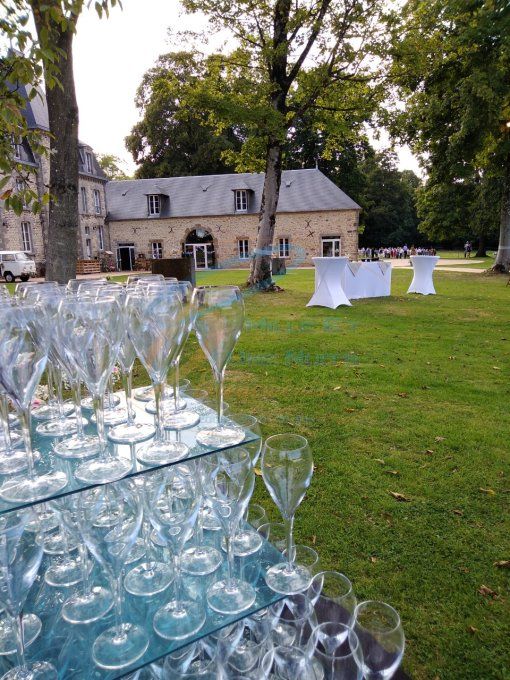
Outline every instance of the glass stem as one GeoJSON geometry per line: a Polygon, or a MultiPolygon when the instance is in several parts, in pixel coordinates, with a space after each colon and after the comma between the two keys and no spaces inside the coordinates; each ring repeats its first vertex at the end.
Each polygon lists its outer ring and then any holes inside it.
{"type": "Polygon", "coordinates": [[[107,408],[111,410],[113,406],[112,401],[112,396],[114,388],[113,385],[113,374],[111,374],[108,380],[107,401],[107,408]]]}
{"type": "Polygon", "coordinates": [[[86,546],[82,542],[78,546],[79,555],[80,559],[80,565],[82,577],[82,593],[85,597],[89,594],[90,590],[89,574],[89,570],[88,555],[86,546]]]}
{"type": "Polygon", "coordinates": [[[104,398],[102,394],[98,395],[96,393],[93,397],[93,402],[96,419],[97,432],[99,440],[100,454],[101,458],[105,458],[107,454],[107,449],[105,433],[104,414],[104,398]]]}
{"type": "Polygon", "coordinates": [[[236,533],[238,527],[235,527],[232,532],[228,532],[225,536],[227,555],[227,589],[232,589],[233,582],[234,562],[234,552],[233,537],[236,533]]]}
{"type": "Polygon", "coordinates": [[[19,669],[26,669],[25,650],[25,646],[23,624],[23,615],[21,611],[15,618],[16,626],[16,650],[17,662],[19,669]]]}
{"type": "Polygon", "coordinates": [[[126,399],[127,417],[127,421],[126,425],[130,426],[134,424],[134,412],[132,400],[132,374],[131,370],[127,371],[122,370],[121,376],[126,399]]]}
{"type": "Polygon", "coordinates": [[[292,565],[294,560],[293,549],[293,536],[294,514],[289,519],[285,518],[286,539],[287,553],[287,570],[289,573],[292,569],[292,565]]]}
{"type": "Polygon", "coordinates": [[[54,368],[49,361],[47,364],[47,369],[46,373],[47,377],[48,399],[48,405],[55,405],[55,383],[54,368]]]}
{"type": "Polygon", "coordinates": [[[217,424],[219,428],[222,424],[223,418],[223,401],[224,403],[223,394],[223,389],[224,377],[225,369],[224,368],[216,375],[217,389],[217,424]]]}
{"type": "Polygon", "coordinates": [[[30,422],[31,418],[30,409],[26,408],[19,411],[19,417],[27,459],[27,472],[30,480],[35,480],[35,465],[33,452],[30,431],[30,422]]]}
{"type": "Polygon", "coordinates": [[[81,400],[81,384],[79,379],[77,379],[72,382],[71,387],[72,391],[75,410],[75,415],[77,423],[77,431],[76,436],[79,440],[84,438],[84,432],[82,419],[81,400]]]}
{"type": "Polygon", "coordinates": [[[183,583],[181,570],[180,565],[180,554],[175,554],[174,560],[175,580],[175,600],[178,606],[180,606],[183,600],[183,583]]]}
{"type": "Polygon", "coordinates": [[[112,590],[114,598],[114,611],[115,627],[120,628],[122,624],[122,583],[124,572],[122,568],[117,578],[112,579],[112,590]]]}
{"type": "Polygon", "coordinates": [[[57,398],[58,418],[60,421],[64,421],[63,404],[63,386],[62,388],[63,378],[62,373],[59,368],[54,368],[55,372],[56,388],[57,398]]]}
{"type": "Polygon", "coordinates": [[[158,383],[154,383],[153,387],[154,391],[156,413],[155,411],[155,421],[156,433],[155,437],[156,441],[163,441],[164,437],[164,431],[162,423],[161,402],[163,394],[164,384],[160,382],[158,383]]]}
{"type": "Polygon", "coordinates": [[[10,452],[12,443],[11,441],[8,415],[9,415],[7,398],[5,394],[0,394],[0,423],[3,433],[4,443],[6,452],[10,452]]]}
{"type": "Polygon", "coordinates": [[[177,358],[175,362],[174,369],[174,386],[173,384],[174,392],[174,407],[176,412],[178,411],[179,401],[179,358],[177,358]]]}

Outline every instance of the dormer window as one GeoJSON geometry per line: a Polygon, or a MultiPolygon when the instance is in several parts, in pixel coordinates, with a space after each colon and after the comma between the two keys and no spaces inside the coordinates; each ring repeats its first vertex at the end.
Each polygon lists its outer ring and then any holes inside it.
{"type": "Polygon", "coordinates": [[[235,212],[247,212],[248,208],[248,191],[245,189],[237,189],[234,194],[235,196],[235,212]]]}
{"type": "Polygon", "coordinates": [[[160,216],[160,194],[148,194],[148,216],[160,216]]]}
{"type": "Polygon", "coordinates": [[[93,158],[91,153],[86,151],[85,156],[85,171],[90,174],[93,174],[93,158]]]}

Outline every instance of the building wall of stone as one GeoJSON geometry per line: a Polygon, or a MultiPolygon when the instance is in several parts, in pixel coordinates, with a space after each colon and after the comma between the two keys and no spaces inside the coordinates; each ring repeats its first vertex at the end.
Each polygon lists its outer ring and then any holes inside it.
{"type": "Polygon", "coordinates": [[[83,259],[88,258],[86,240],[90,238],[91,244],[91,258],[93,259],[98,257],[100,249],[99,226],[103,226],[104,242],[104,250],[110,250],[110,244],[109,231],[108,227],[105,223],[106,211],[107,210],[106,201],[105,182],[100,180],[95,180],[87,176],[79,175],[79,223],[78,246],[78,256],[83,259]],[[94,190],[100,191],[101,212],[97,213],[95,209],[94,198],[94,190]],[[86,211],[82,202],[82,186],[85,190],[86,194],[86,211]]]}
{"type": "MultiPolygon", "coordinates": [[[[152,242],[158,242],[162,244],[164,258],[181,257],[182,248],[190,232],[200,228],[206,230],[212,235],[217,266],[224,268],[229,267],[248,267],[251,260],[239,259],[239,239],[248,239],[249,252],[252,253],[256,244],[258,221],[258,216],[254,214],[199,218],[161,218],[141,220],[111,221],[109,225],[112,250],[115,252],[118,244],[134,244],[136,257],[141,254],[151,258],[152,242]]],[[[314,212],[282,213],[277,215],[275,234],[275,254],[278,255],[279,238],[288,238],[290,251],[288,261],[293,266],[313,264],[311,258],[322,254],[321,249],[322,237],[341,237],[341,253],[356,260],[358,247],[358,225],[359,211],[355,210],[314,212]]]]}

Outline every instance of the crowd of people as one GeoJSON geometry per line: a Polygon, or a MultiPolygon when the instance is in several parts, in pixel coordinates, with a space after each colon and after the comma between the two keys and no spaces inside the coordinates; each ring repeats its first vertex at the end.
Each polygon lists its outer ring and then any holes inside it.
{"type": "Polygon", "coordinates": [[[406,243],[402,246],[398,247],[383,247],[377,248],[363,247],[358,250],[358,259],[362,261],[368,261],[384,259],[405,259],[410,256],[421,255],[428,255],[432,256],[436,255],[436,249],[434,248],[415,247],[414,245],[409,248],[406,243]]]}

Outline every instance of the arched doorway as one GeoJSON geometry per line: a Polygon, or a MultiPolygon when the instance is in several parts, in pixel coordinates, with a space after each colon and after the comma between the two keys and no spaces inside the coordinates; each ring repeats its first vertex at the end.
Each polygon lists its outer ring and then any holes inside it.
{"type": "Polygon", "coordinates": [[[212,234],[203,228],[198,227],[189,233],[184,244],[183,251],[184,256],[194,257],[195,267],[197,270],[210,269],[215,267],[215,259],[214,246],[212,234]]]}

